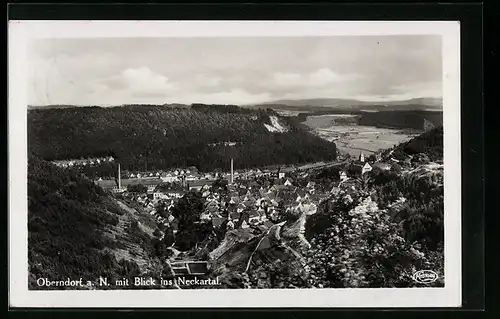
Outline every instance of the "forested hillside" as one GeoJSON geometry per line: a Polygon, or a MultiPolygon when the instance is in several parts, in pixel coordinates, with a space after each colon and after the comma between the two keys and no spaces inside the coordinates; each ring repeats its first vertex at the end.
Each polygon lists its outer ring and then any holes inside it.
{"type": "Polygon", "coordinates": [[[52,280],[64,280],[68,278],[95,281],[101,276],[111,280],[143,274],[148,271],[153,272],[154,267],[161,267],[154,250],[154,240],[137,227],[137,222],[127,216],[127,212],[90,180],[31,156],[28,163],[28,241],[29,285],[30,289],[40,288],[35,281],[40,278],[48,278],[52,280]],[[117,258],[124,249],[124,245],[128,246],[125,250],[127,254],[117,258]],[[134,258],[129,255],[137,254],[134,258]],[[141,268],[141,263],[146,266],[141,268]]]}
{"type": "Polygon", "coordinates": [[[390,111],[368,112],[363,112],[359,118],[358,125],[394,128],[424,129],[424,124],[426,120],[436,127],[442,125],[443,117],[443,113],[435,111],[411,111],[390,111]]]}
{"type": "Polygon", "coordinates": [[[443,161],[443,126],[439,126],[414,138],[409,141],[396,146],[394,149],[396,155],[401,156],[401,154],[406,155],[424,154],[432,161],[443,161]]]}
{"type": "Polygon", "coordinates": [[[387,111],[383,110],[374,112],[359,111],[353,110],[319,110],[321,111],[316,111],[301,113],[295,117],[297,121],[305,122],[309,116],[314,116],[336,114],[351,114],[357,116],[349,120],[361,126],[372,126],[384,128],[407,129],[413,129],[420,130],[425,129],[425,123],[429,123],[436,127],[441,126],[443,122],[443,113],[438,111],[406,110],[391,110],[387,111]]]}
{"type": "Polygon", "coordinates": [[[284,164],[336,159],[336,145],[323,140],[302,129],[301,125],[280,117],[280,122],[289,129],[285,132],[275,132],[268,130],[271,123],[270,116],[277,116],[272,110],[253,110],[243,109],[233,106],[206,106],[197,104],[189,108],[175,108],[159,106],[128,106],[108,108],[86,107],[38,110],[29,110],[28,115],[28,136],[30,153],[47,160],[71,159],[85,157],[115,156],[125,170],[148,170],[184,166],[195,166],[202,170],[228,167],[229,157],[233,157],[238,167],[262,166],[272,164],[284,164]],[[235,146],[227,147],[221,142],[236,142],[235,146]]]}

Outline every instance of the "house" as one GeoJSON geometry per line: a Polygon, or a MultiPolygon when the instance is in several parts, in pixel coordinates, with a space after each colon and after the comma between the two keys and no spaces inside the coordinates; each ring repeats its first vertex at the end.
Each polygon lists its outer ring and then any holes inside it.
{"type": "Polygon", "coordinates": [[[259,223],[261,220],[261,215],[256,210],[253,210],[249,211],[249,223],[253,225],[259,223]]]}
{"type": "Polygon", "coordinates": [[[282,179],[285,178],[285,173],[283,172],[279,172],[278,175],[278,179],[282,179]]]}
{"type": "Polygon", "coordinates": [[[175,276],[198,275],[205,275],[208,271],[208,265],[206,261],[176,261],[171,263],[171,269],[175,276]]]}
{"type": "Polygon", "coordinates": [[[229,200],[229,204],[233,204],[231,205],[235,204],[233,205],[239,204],[240,200],[239,201],[239,197],[238,197],[234,196],[236,197],[231,197],[230,202],[229,200]]]}
{"type": "Polygon", "coordinates": [[[205,211],[206,212],[202,212],[200,215],[200,220],[205,221],[211,220],[212,218],[211,219],[211,215],[210,213],[205,211]]]}
{"type": "Polygon", "coordinates": [[[202,197],[207,198],[210,194],[211,193],[207,190],[205,190],[204,192],[203,190],[202,197]]]}
{"type": "Polygon", "coordinates": [[[217,181],[215,180],[192,180],[187,182],[188,188],[190,190],[195,190],[199,191],[202,190],[205,185],[207,185],[210,187],[217,181]]]}
{"type": "Polygon", "coordinates": [[[221,217],[215,217],[213,218],[212,219],[212,224],[214,228],[218,228],[222,226],[222,225],[226,219],[221,217]]]}
{"type": "Polygon", "coordinates": [[[280,185],[276,184],[274,185],[270,188],[271,193],[272,192],[278,192],[284,189],[285,188],[287,187],[284,185],[280,185]]]}
{"type": "Polygon", "coordinates": [[[235,211],[231,211],[230,213],[229,211],[229,220],[233,221],[234,222],[238,222],[240,217],[240,213],[235,211]]]}
{"type": "Polygon", "coordinates": [[[176,176],[170,173],[168,173],[160,177],[163,182],[168,182],[170,183],[179,181],[179,178],[176,176]]]}
{"type": "Polygon", "coordinates": [[[296,191],[297,198],[296,196],[296,201],[299,202],[303,200],[305,200],[309,198],[309,194],[305,191],[300,189],[296,191]]]}
{"type": "Polygon", "coordinates": [[[305,186],[308,188],[314,188],[316,184],[315,182],[311,181],[305,186]]]}
{"type": "Polygon", "coordinates": [[[341,171],[340,174],[340,181],[344,181],[348,179],[347,173],[345,171],[341,171]]]}
{"type": "Polygon", "coordinates": [[[372,169],[371,165],[369,163],[365,163],[365,164],[362,168],[362,175],[366,173],[371,171],[372,169]]]}
{"type": "Polygon", "coordinates": [[[284,186],[292,186],[292,183],[290,179],[286,179],[285,184],[284,182],[284,186]]]}
{"type": "Polygon", "coordinates": [[[185,179],[187,180],[185,181],[194,181],[199,179],[199,176],[192,174],[188,174],[190,175],[187,175],[185,179]]]}
{"type": "Polygon", "coordinates": [[[237,212],[240,213],[244,211],[246,207],[246,205],[245,205],[241,203],[241,205],[240,203],[237,207],[237,212]]]}
{"type": "Polygon", "coordinates": [[[167,198],[168,197],[164,194],[160,192],[154,192],[153,195],[153,199],[155,200],[167,198]]]}

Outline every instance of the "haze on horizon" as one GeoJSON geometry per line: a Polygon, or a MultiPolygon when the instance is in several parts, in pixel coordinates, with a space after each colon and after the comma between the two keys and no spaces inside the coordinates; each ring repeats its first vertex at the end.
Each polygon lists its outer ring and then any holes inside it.
{"type": "Polygon", "coordinates": [[[372,101],[390,101],[424,97],[442,98],[442,53],[440,36],[430,35],[393,35],[387,36],[274,37],[204,38],[144,38],[44,39],[31,42],[28,51],[28,104],[33,105],[64,104],[69,105],[99,105],[189,103],[249,104],[288,99],[333,98],[372,101]]]}

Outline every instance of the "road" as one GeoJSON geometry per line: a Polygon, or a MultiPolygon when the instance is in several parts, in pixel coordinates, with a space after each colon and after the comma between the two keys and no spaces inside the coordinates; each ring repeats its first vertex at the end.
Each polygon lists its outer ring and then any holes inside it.
{"type": "Polygon", "coordinates": [[[309,164],[304,165],[296,167],[286,168],[281,169],[282,172],[290,172],[298,170],[299,171],[311,169],[320,169],[330,167],[340,166],[345,164],[349,161],[345,160],[340,162],[336,161],[325,162],[321,162],[309,164]]]}

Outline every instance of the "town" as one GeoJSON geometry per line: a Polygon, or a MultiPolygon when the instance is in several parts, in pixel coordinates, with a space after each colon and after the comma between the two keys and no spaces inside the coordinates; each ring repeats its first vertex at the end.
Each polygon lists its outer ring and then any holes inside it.
{"type": "Polygon", "coordinates": [[[286,211],[300,207],[310,207],[310,214],[314,214],[318,204],[342,188],[356,189],[359,185],[361,178],[372,169],[389,170],[397,165],[398,160],[390,156],[383,161],[379,153],[366,158],[362,152],[357,159],[345,159],[333,162],[322,162],[298,166],[281,167],[270,169],[235,170],[232,158],[229,172],[201,173],[194,167],[173,169],[166,171],[134,172],[122,172],[118,163],[117,179],[108,179],[98,178],[95,183],[112,192],[129,203],[135,203],[140,210],[153,216],[159,224],[172,229],[174,236],[178,231],[178,222],[170,211],[187,192],[198,192],[205,199],[205,207],[199,218],[199,223],[211,222],[214,228],[224,227],[228,229],[256,227],[267,229],[281,220],[280,211],[286,211]],[[328,168],[333,168],[336,173],[333,183],[321,183],[314,180],[313,173],[328,168]]]}

